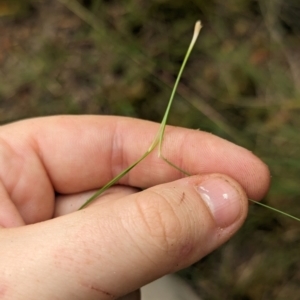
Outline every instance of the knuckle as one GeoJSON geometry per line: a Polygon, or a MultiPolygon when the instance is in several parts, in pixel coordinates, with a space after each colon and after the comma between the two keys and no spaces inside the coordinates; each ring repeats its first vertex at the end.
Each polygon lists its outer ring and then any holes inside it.
{"type": "Polygon", "coordinates": [[[158,192],[148,190],[146,193],[139,193],[135,199],[136,213],[136,218],[142,238],[150,244],[149,246],[161,251],[171,253],[178,243],[183,229],[183,225],[181,220],[180,215],[175,206],[168,195],[156,193],[158,192]]]}

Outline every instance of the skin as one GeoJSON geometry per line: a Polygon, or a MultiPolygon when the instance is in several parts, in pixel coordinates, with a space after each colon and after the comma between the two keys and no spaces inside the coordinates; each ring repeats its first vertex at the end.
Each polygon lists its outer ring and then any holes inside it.
{"type": "Polygon", "coordinates": [[[0,132],[0,299],[115,299],[133,293],[128,299],[139,299],[138,288],[164,275],[188,267],[225,242],[239,229],[246,217],[248,204],[247,197],[258,200],[264,196],[269,187],[270,175],[267,166],[249,151],[211,134],[199,131],[167,126],[162,153],[171,161],[194,176],[186,177],[157,157],[155,151],[121,180],[119,186],[113,187],[84,210],[77,211],[78,207],[86,201],[95,189],[99,188],[140,156],[150,145],[160,124],[130,118],[89,116],[60,116],[26,120],[2,126],[0,132]],[[235,201],[223,203],[222,208],[214,214],[199,192],[199,187],[208,183],[225,184],[235,192],[235,201]]]}

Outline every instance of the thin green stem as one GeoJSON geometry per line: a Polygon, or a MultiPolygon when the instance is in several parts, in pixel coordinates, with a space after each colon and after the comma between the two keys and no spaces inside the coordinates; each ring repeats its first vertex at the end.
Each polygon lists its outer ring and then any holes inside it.
{"type": "Polygon", "coordinates": [[[276,212],[281,214],[285,216],[295,220],[300,221],[300,218],[298,218],[290,214],[284,212],[272,207],[257,201],[251,199],[247,199],[251,202],[261,206],[269,209],[276,212]]]}
{"type": "MultiPolygon", "coordinates": [[[[79,209],[80,210],[86,207],[87,206],[105,191],[120,180],[123,177],[139,163],[146,157],[150,154],[153,149],[152,150],[145,152],[140,158],[127,168],[120,173],[110,181],[106,184],[89,198],[79,209]]],[[[150,146],[149,150],[151,148],[150,146]]]]}
{"type": "Polygon", "coordinates": [[[163,119],[161,123],[160,129],[159,144],[159,155],[160,157],[162,146],[163,138],[167,121],[170,111],[178,85],[180,81],[183,72],[190,55],[193,48],[201,30],[202,26],[200,21],[197,21],[195,25],[194,31],[193,35],[192,40],[187,51],[180,69],[178,74],[173,88],[171,94],[163,119]]]}

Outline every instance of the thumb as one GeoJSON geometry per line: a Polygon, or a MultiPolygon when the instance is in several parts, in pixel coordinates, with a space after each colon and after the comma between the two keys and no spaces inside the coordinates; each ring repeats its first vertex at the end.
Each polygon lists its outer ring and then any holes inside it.
{"type": "Polygon", "coordinates": [[[11,229],[1,232],[11,236],[3,239],[0,252],[0,266],[5,265],[6,260],[11,262],[7,273],[12,286],[17,287],[20,282],[24,282],[24,275],[20,270],[20,264],[26,275],[26,281],[35,285],[35,289],[29,288],[26,293],[18,292],[19,298],[11,291],[7,299],[39,298],[44,299],[112,299],[125,295],[160,277],[191,265],[229,239],[241,225],[246,217],[248,204],[246,194],[238,183],[225,175],[213,174],[214,175],[193,176],[151,188],[142,192],[130,195],[123,198],[104,202],[80,211],[42,223],[19,228],[11,229]]]}

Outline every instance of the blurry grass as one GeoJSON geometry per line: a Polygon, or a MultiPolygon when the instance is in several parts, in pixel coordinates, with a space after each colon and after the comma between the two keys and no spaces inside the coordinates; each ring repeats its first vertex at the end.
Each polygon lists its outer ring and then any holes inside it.
{"type": "MultiPolygon", "coordinates": [[[[199,17],[205,25],[186,70],[168,123],[209,131],[246,147],[264,160],[270,167],[272,174],[272,187],[264,202],[300,217],[299,193],[300,163],[299,115],[300,101],[299,94],[300,80],[297,73],[300,69],[299,46],[300,23],[299,18],[300,5],[294,0],[287,2],[276,1],[234,0],[227,1],[171,0],[129,0],[125,2],[87,0],[78,2],[35,0],[17,1],[0,0],[0,118],[2,124],[19,119],[37,116],[59,114],[108,114],[125,115],[160,121],[174,81],[191,36],[194,23],[199,17]]],[[[263,208],[252,205],[249,217],[242,230],[226,245],[182,273],[205,299],[298,299],[300,292],[300,231],[299,223],[286,219],[263,208]]]]}

